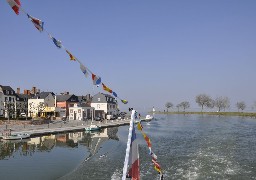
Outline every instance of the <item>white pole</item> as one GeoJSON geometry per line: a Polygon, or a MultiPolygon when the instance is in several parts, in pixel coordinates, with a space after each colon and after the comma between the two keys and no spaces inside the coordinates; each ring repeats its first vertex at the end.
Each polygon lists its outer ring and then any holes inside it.
{"type": "Polygon", "coordinates": [[[135,120],[135,110],[132,110],[131,118],[130,123],[128,138],[126,152],[125,160],[124,162],[123,173],[122,180],[126,180],[126,176],[128,167],[129,156],[130,152],[131,138],[132,136],[133,124],[135,120]]]}

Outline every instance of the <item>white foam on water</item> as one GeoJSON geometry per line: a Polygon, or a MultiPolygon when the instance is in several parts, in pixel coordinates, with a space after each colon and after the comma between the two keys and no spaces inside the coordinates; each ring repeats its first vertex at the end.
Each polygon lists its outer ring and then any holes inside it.
{"type": "Polygon", "coordinates": [[[120,169],[116,169],[111,177],[111,180],[121,180],[122,178],[122,170],[120,169]]]}

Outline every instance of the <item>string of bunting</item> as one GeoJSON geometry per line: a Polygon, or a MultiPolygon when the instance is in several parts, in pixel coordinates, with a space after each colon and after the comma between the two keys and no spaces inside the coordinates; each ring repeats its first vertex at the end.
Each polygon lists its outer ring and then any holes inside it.
{"type": "Polygon", "coordinates": [[[19,15],[20,10],[24,13],[33,24],[38,31],[41,32],[45,31],[58,49],[64,49],[68,55],[70,59],[70,61],[75,61],[79,63],[80,64],[80,68],[82,72],[85,76],[87,78],[90,74],[93,82],[93,85],[99,86],[102,85],[102,89],[107,92],[111,94],[116,98],[120,100],[121,100],[122,103],[127,104],[128,102],[127,100],[119,98],[119,97],[116,92],[115,92],[104,84],[101,80],[101,77],[95,74],[87,67],[76,57],[67,49],[64,46],[61,41],[52,36],[44,27],[44,23],[43,21],[28,14],[21,6],[20,0],[6,0],[16,14],[19,15]]]}
{"type": "MultiPolygon", "coordinates": [[[[65,48],[61,41],[52,36],[44,27],[44,22],[39,19],[32,16],[27,13],[21,6],[20,0],[6,0],[16,14],[19,15],[20,10],[24,13],[33,24],[38,31],[41,32],[45,31],[53,42],[57,48],[65,50],[69,57],[70,61],[74,61],[79,63],[80,67],[80,69],[86,78],[91,74],[93,85],[98,85],[96,86],[102,85],[102,89],[107,92],[113,95],[114,97],[119,99],[122,103],[126,104],[129,102],[126,100],[122,99],[118,97],[117,93],[107,86],[101,81],[101,77],[95,74],[87,67],[76,57],[69,50],[65,48]]],[[[137,128],[138,126],[138,130],[140,130],[144,138],[147,143],[150,153],[148,154],[150,154],[152,158],[152,162],[156,171],[160,174],[160,179],[163,179],[163,176],[161,167],[157,161],[157,156],[153,153],[152,148],[151,142],[147,135],[143,132],[143,128],[140,122],[139,122],[137,128]]]]}
{"type": "Polygon", "coordinates": [[[157,161],[157,157],[155,153],[152,150],[152,145],[150,139],[143,130],[143,127],[140,122],[138,122],[137,127],[139,131],[141,131],[142,134],[147,144],[149,149],[149,153],[152,158],[152,162],[154,166],[154,168],[160,175],[160,179],[163,179],[163,175],[162,170],[160,165],[157,161]]]}

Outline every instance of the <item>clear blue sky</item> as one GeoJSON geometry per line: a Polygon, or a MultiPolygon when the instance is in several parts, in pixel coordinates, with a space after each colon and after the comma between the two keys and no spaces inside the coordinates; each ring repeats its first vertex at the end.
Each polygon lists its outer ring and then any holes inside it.
{"type": "MultiPolygon", "coordinates": [[[[198,108],[194,98],[199,94],[206,93],[214,99],[219,96],[226,96],[230,98],[232,107],[239,101],[245,101],[249,110],[256,98],[256,67],[256,0],[216,0],[212,1],[198,0],[189,1],[181,0],[129,0],[125,1],[111,0],[79,0],[75,1],[59,0],[36,0],[32,1],[21,0],[22,6],[29,14],[44,21],[46,30],[50,32],[55,38],[61,40],[64,46],[78,58],[92,71],[102,77],[102,81],[116,92],[120,97],[129,100],[129,105],[121,105],[121,109],[132,107],[142,110],[150,110],[154,105],[156,109],[164,109],[165,103],[169,101],[176,105],[183,101],[189,101],[192,108],[198,108]]],[[[9,85],[14,88],[29,89],[34,85],[44,91],[52,91],[56,93],[67,91],[79,95],[90,93],[104,92],[101,88],[94,87],[90,78],[84,78],[77,62],[71,62],[64,50],[56,48],[45,32],[40,33],[22,12],[18,17],[5,1],[0,1],[0,84],[9,85]]]]}

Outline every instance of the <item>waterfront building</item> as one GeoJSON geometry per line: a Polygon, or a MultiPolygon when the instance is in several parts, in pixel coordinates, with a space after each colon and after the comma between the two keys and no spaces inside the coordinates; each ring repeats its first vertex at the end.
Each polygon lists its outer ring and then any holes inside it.
{"type": "Polygon", "coordinates": [[[15,92],[10,86],[6,86],[0,85],[0,116],[8,118],[15,118],[16,116],[16,96],[15,92]]]}
{"type": "Polygon", "coordinates": [[[95,109],[92,107],[85,105],[82,107],[83,106],[78,106],[78,104],[75,104],[74,107],[69,107],[69,120],[85,120],[83,121],[90,119],[94,119],[95,117],[95,109]]]}
{"type": "Polygon", "coordinates": [[[95,117],[100,117],[106,119],[106,116],[109,115],[117,115],[119,110],[118,111],[118,106],[117,101],[113,96],[106,94],[102,93],[98,93],[92,97],[91,106],[91,107],[95,108],[95,117]]]}
{"type": "MultiPolygon", "coordinates": [[[[16,95],[16,116],[19,117],[22,115],[22,117],[27,117],[28,115],[28,99],[32,97],[33,95],[27,93],[25,94],[26,93],[22,94],[20,92],[20,88],[17,88],[16,95]]],[[[24,92],[26,92],[25,90],[24,92]]]]}
{"type": "Polygon", "coordinates": [[[53,118],[59,117],[60,112],[60,108],[58,107],[56,107],[56,97],[54,93],[52,92],[40,92],[42,93],[38,93],[30,99],[28,99],[28,107],[29,117],[55,117],[53,118]]]}
{"type": "Polygon", "coordinates": [[[74,107],[74,104],[77,104],[79,102],[78,97],[79,96],[77,96],[73,94],[74,95],[69,95],[69,93],[68,92],[64,93],[66,94],[56,95],[57,107],[61,108],[60,109],[60,116],[61,118],[65,118],[69,116],[69,109],[70,107],[74,107]]]}

